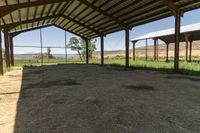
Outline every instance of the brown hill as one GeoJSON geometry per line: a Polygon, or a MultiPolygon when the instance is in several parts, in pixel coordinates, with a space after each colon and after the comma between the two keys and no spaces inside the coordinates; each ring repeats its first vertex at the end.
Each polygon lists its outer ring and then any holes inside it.
{"type": "MultiPolygon", "coordinates": [[[[111,57],[120,56],[124,56],[125,51],[123,50],[118,50],[114,51],[105,51],[105,57],[111,57]]],[[[192,52],[192,56],[200,56],[200,41],[197,41],[193,42],[192,52]]],[[[165,57],[166,55],[166,45],[164,44],[160,44],[159,46],[158,44],[159,57],[165,57]]],[[[136,56],[140,57],[144,57],[145,55],[145,51],[146,47],[144,46],[142,47],[137,47],[136,50],[136,56]]],[[[185,43],[180,43],[180,56],[185,56],[186,47],[185,43]]],[[[152,56],[153,58],[154,52],[154,47],[153,45],[150,45],[147,47],[148,51],[148,56],[152,56]]],[[[174,44],[170,44],[169,47],[169,56],[172,57],[174,56],[174,44]]],[[[96,52],[95,53],[95,57],[99,58],[100,56],[100,52],[98,51],[96,52]]],[[[132,51],[132,45],[130,45],[130,56],[131,56],[133,52],[132,51]]]]}

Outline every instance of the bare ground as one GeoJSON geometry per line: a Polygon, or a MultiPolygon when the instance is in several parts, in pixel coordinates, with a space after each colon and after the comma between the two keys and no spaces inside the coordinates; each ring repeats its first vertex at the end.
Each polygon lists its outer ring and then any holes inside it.
{"type": "Polygon", "coordinates": [[[92,65],[57,65],[59,66],[26,67],[21,70],[19,69],[6,74],[4,77],[0,77],[0,133],[62,133],[150,133],[169,133],[174,132],[181,133],[200,132],[200,77],[186,76],[175,74],[170,74],[159,72],[131,70],[124,70],[123,68],[103,67],[92,65]]]}

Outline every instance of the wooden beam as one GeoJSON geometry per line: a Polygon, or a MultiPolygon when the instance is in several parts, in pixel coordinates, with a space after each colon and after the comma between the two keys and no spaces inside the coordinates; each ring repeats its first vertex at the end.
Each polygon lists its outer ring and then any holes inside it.
{"type": "Polygon", "coordinates": [[[1,6],[0,7],[0,17],[2,17],[18,9],[37,6],[43,5],[56,3],[69,1],[71,0],[36,0],[38,1],[27,2],[16,4],[1,6]]]}
{"type": "Polygon", "coordinates": [[[129,67],[129,31],[127,28],[125,31],[125,66],[128,67],[129,67]]]}
{"type": "Polygon", "coordinates": [[[113,21],[114,21],[118,24],[125,29],[131,29],[131,27],[127,24],[126,24],[122,21],[117,18],[116,18],[103,10],[100,8],[92,4],[86,0],[77,0],[79,1],[87,6],[91,8],[95,11],[96,11],[103,15],[107,17],[113,21]]]}

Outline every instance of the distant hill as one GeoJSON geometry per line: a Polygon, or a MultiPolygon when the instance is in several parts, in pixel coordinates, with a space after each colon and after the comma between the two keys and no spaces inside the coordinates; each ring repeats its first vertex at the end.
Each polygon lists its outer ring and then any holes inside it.
{"type": "MultiPolygon", "coordinates": [[[[104,57],[113,57],[118,55],[119,56],[124,56],[125,52],[124,50],[117,50],[115,51],[105,51],[104,55],[106,56],[104,57]]],[[[195,41],[197,42],[193,42],[193,48],[192,55],[195,56],[200,56],[200,41],[195,41]]],[[[166,55],[166,46],[165,44],[161,44],[158,46],[159,52],[159,56],[161,57],[165,57],[166,55]]],[[[144,57],[145,55],[145,51],[146,47],[145,46],[143,47],[137,47],[136,49],[136,56],[140,57],[144,57]]],[[[180,56],[185,56],[185,45],[186,47],[185,43],[180,43],[180,56]]],[[[154,46],[152,45],[150,45],[147,47],[148,51],[148,56],[153,56],[154,54],[154,46]]],[[[169,56],[174,56],[174,44],[170,44],[169,47],[169,56]]],[[[100,51],[95,52],[95,57],[100,58],[100,51]]],[[[129,50],[130,56],[131,56],[133,52],[132,52],[133,50],[131,49],[132,45],[130,45],[130,52],[129,50]]],[[[135,45],[137,46],[137,44],[135,45]]]]}

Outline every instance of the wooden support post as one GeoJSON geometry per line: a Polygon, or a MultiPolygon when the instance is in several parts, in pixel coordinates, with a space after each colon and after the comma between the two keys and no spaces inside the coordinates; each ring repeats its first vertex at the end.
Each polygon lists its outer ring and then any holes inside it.
{"type": "Polygon", "coordinates": [[[14,66],[14,56],[13,43],[13,36],[9,35],[9,39],[10,41],[9,40],[10,44],[9,47],[10,45],[10,56],[11,66],[14,66]]]}
{"type": "Polygon", "coordinates": [[[2,42],[1,29],[1,25],[0,28],[0,76],[4,75],[3,74],[3,62],[2,49],[2,42]]]}
{"type": "Polygon", "coordinates": [[[127,28],[125,31],[125,66],[128,67],[129,67],[129,31],[127,28]]]}
{"type": "Polygon", "coordinates": [[[185,58],[186,63],[188,60],[188,39],[186,42],[186,47],[185,51],[186,49],[185,58]]]}
{"type": "Polygon", "coordinates": [[[87,39],[85,39],[86,45],[86,64],[89,64],[89,40],[87,39]]]}
{"type": "Polygon", "coordinates": [[[135,61],[136,57],[135,46],[136,42],[132,42],[133,44],[133,61],[135,61]]]}
{"type": "Polygon", "coordinates": [[[166,62],[169,62],[169,43],[166,43],[166,62]]]}
{"type": "Polygon", "coordinates": [[[40,29],[40,38],[41,50],[41,65],[43,65],[43,48],[42,35],[42,29],[40,29]]]}
{"type": "Polygon", "coordinates": [[[66,65],[68,63],[67,54],[67,32],[65,30],[65,59],[66,65]]]}
{"type": "Polygon", "coordinates": [[[184,60],[188,61],[188,50],[189,40],[190,34],[189,33],[185,33],[184,35],[186,44],[186,48],[185,51],[186,49],[185,57],[186,59],[184,60]]]}
{"type": "Polygon", "coordinates": [[[154,38],[154,61],[156,61],[156,57],[157,53],[156,55],[157,51],[156,48],[157,50],[156,46],[157,40],[158,39],[154,38]]]}
{"type": "Polygon", "coordinates": [[[190,41],[190,47],[189,58],[189,62],[193,61],[192,60],[192,47],[193,41],[190,41]]]}
{"type": "Polygon", "coordinates": [[[158,47],[159,43],[159,40],[157,38],[157,42],[156,45],[157,43],[156,47],[157,51],[156,54],[157,52],[156,58],[158,62],[159,56],[159,45],[158,47]]]}
{"type": "Polygon", "coordinates": [[[101,65],[104,65],[104,36],[99,37],[101,38],[101,65]]]}
{"type": "Polygon", "coordinates": [[[4,29],[4,35],[5,49],[5,55],[6,67],[9,68],[10,68],[10,54],[9,45],[9,41],[8,30],[6,29],[4,29]]]}
{"type": "Polygon", "coordinates": [[[145,55],[145,59],[147,62],[148,56],[148,52],[147,49],[148,51],[147,47],[148,43],[148,39],[146,39],[146,44],[145,55]]]}
{"type": "Polygon", "coordinates": [[[174,55],[175,53],[174,60],[174,71],[177,72],[179,71],[179,48],[180,34],[181,20],[181,13],[179,9],[175,17],[175,51],[174,55]]]}

